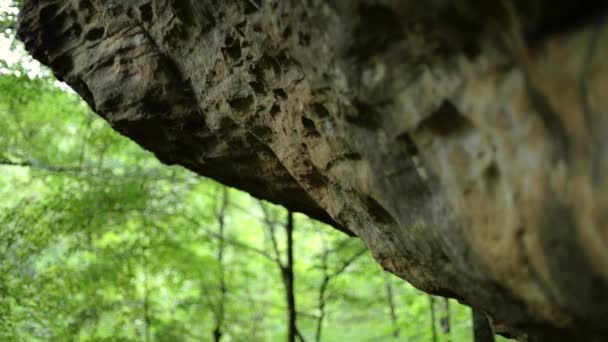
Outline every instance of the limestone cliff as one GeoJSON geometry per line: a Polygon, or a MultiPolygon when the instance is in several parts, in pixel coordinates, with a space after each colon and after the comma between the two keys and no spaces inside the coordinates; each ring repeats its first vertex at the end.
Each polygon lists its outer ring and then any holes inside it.
{"type": "Polygon", "coordinates": [[[381,266],[427,292],[456,298],[487,313],[497,330],[533,341],[599,341],[608,339],[608,101],[608,35],[601,16],[607,7],[603,1],[568,1],[332,0],[25,0],[20,19],[19,35],[35,58],[52,68],[58,78],[68,83],[111,125],[168,164],[180,164],[200,174],[319,219],[364,240],[381,266]]]}

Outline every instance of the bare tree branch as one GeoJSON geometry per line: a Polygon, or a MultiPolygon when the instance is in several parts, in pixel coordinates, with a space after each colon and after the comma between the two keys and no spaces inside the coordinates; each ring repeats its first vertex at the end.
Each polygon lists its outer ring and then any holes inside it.
{"type": "Polygon", "coordinates": [[[223,335],[223,325],[225,318],[225,305],[227,290],[224,265],[225,233],[225,223],[226,213],[229,203],[228,190],[224,185],[222,188],[222,198],[221,205],[217,214],[219,242],[217,253],[217,258],[219,266],[219,280],[220,296],[218,304],[218,311],[215,316],[215,326],[213,332],[214,342],[220,342],[223,335]]]}
{"type": "Polygon", "coordinates": [[[391,321],[393,326],[393,330],[392,335],[394,338],[398,338],[400,334],[400,330],[398,324],[398,320],[396,310],[396,306],[394,301],[394,297],[393,288],[391,283],[391,279],[389,277],[387,273],[384,273],[385,288],[386,292],[388,305],[389,305],[391,321]]]}
{"type": "Polygon", "coordinates": [[[14,161],[6,159],[0,159],[0,166],[9,166],[26,167],[30,168],[56,172],[79,172],[86,170],[79,166],[61,166],[41,164],[36,163],[28,161],[14,161]]]}

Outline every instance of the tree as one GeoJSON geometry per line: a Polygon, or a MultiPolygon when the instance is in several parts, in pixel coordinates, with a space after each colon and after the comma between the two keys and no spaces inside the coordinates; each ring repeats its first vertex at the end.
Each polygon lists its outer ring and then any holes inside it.
{"type": "Polygon", "coordinates": [[[219,267],[219,281],[220,297],[218,301],[217,308],[215,312],[215,326],[213,332],[214,342],[220,342],[223,335],[222,328],[225,318],[225,304],[227,292],[228,291],[225,276],[224,254],[225,248],[225,227],[226,211],[228,207],[229,200],[227,187],[222,189],[222,198],[219,210],[217,215],[218,227],[218,238],[217,259],[219,267]]]}
{"type": "Polygon", "coordinates": [[[429,307],[430,319],[432,335],[432,340],[433,342],[437,342],[438,341],[438,337],[436,325],[436,314],[435,299],[434,297],[429,295],[428,297],[429,301],[429,307]]]}
{"type": "Polygon", "coordinates": [[[450,310],[449,299],[444,297],[445,298],[441,298],[441,309],[442,315],[440,321],[441,330],[444,336],[445,336],[444,341],[450,342],[451,338],[451,317],[450,310]]]}
{"type": "Polygon", "coordinates": [[[346,271],[349,266],[353,263],[367,251],[366,249],[360,249],[351,256],[337,265],[335,270],[330,270],[329,257],[331,253],[339,253],[349,245],[350,239],[343,239],[337,243],[337,247],[330,251],[327,247],[327,241],[322,240],[321,264],[322,278],[318,290],[318,301],[317,305],[318,313],[315,332],[315,342],[321,342],[323,324],[326,314],[326,308],[329,300],[328,289],[329,291],[330,282],[346,271]]]}
{"type": "Polygon", "coordinates": [[[393,287],[389,279],[385,273],[385,284],[387,299],[388,306],[389,306],[391,321],[393,325],[393,331],[392,336],[395,338],[399,338],[400,328],[398,324],[398,320],[396,312],[396,307],[394,300],[393,287]]]}
{"type": "Polygon", "coordinates": [[[497,331],[517,336],[549,340],[604,340],[608,334],[602,319],[608,307],[608,259],[605,254],[606,170],[606,101],[601,91],[608,75],[602,65],[608,40],[602,38],[602,23],[593,18],[606,10],[606,2],[534,1],[505,0],[488,5],[475,1],[345,1],[171,1],[78,2],[61,0],[52,2],[24,1],[18,34],[30,53],[74,89],[98,115],[167,164],[180,164],[202,175],[312,217],[364,240],[381,266],[431,294],[455,298],[490,315],[497,331]]]}
{"type": "Polygon", "coordinates": [[[472,310],[473,321],[474,339],[475,342],[493,342],[494,338],[491,327],[485,315],[481,312],[477,310],[472,310]]]}
{"type": "Polygon", "coordinates": [[[294,342],[298,336],[302,342],[304,339],[297,327],[297,316],[295,296],[294,269],[293,231],[294,233],[293,213],[290,211],[287,212],[287,219],[284,225],[285,244],[286,248],[284,257],[279,249],[279,245],[277,240],[276,223],[261,201],[260,206],[264,214],[264,220],[268,230],[275,262],[280,271],[285,293],[285,298],[287,309],[287,342],[294,342]]]}

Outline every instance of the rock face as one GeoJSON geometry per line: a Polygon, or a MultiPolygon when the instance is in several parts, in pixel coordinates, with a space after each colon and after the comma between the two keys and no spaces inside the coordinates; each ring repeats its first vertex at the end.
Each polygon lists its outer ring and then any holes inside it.
{"type": "Polygon", "coordinates": [[[30,53],[76,90],[111,125],[168,164],[180,164],[204,175],[314,217],[364,240],[381,266],[427,292],[452,297],[486,312],[497,331],[533,341],[603,341],[608,339],[608,123],[608,34],[601,20],[605,2],[530,1],[296,0],[24,0],[19,32],[30,53]]]}

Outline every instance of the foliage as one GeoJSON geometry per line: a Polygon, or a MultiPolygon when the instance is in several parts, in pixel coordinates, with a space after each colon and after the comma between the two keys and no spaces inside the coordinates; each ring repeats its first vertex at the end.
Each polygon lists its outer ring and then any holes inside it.
{"type": "MultiPolygon", "coordinates": [[[[244,193],[229,189],[227,210],[221,212],[222,186],[181,168],[162,165],[152,155],[115,132],[70,91],[44,72],[31,72],[40,68],[25,58],[11,63],[4,55],[22,53],[19,44],[11,43],[12,52],[0,50],[0,204],[0,341],[209,341],[220,316],[225,341],[277,341],[285,338],[285,304],[281,274],[276,262],[269,228],[284,225],[285,211],[279,207],[264,205],[244,193]],[[221,243],[225,247],[221,258],[216,254],[221,243]],[[221,218],[226,230],[217,230],[221,218]]],[[[380,341],[396,339],[411,341],[433,341],[428,296],[383,271],[364,250],[361,242],[298,214],[295,221],[295,280],[299,330],[308,341],[319,335],[323,341],[380,341]],[[389,287],[393,294],[392,303],[387,299],[389,287]],[[322,335],[316,331],[322,323],[322,335]]],[[[437,319],[437,341],[471,341],[471,325],[469,309],[450,300],[451,334],[442,333],[437,319]]],[[[15,15],[4,6],[0,26],[7,37],[13,39],[15,15]]],[[[280,229],[276,230],[279,252],[285,249],[280,229]]]]}

